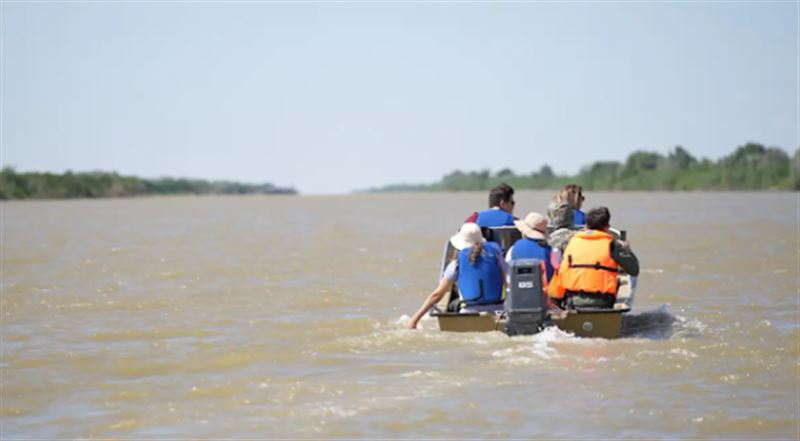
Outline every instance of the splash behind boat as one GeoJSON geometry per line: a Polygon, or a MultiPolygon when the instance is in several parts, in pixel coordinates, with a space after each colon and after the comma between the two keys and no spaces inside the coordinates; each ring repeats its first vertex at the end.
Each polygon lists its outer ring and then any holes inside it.
{"type": "MultiPolygon", "coordinates": [[[[595,337],[611,339],[619,337],[622,326],[622,315],[629,311],[635,294],[636,278],[622,272],[619,273],[619,289],[616,302],[613,308],[569,308],[557,314],[553,314],[547,307],[546,295],[542,285],[542,271],[540,261],[533,259],[523,259],[510,262],[509,268],[509,281],[504,302],[498,305],[497,310],[474,312],[460,309],[458,289],[455,285],[448,296],[432,309],[430,315],[436,317],[441,331],[460,332],[477,332],[500,331],[510,335],[530,335],[538,332],[547,326],[554,326],[580,337],[595,337]]],[[[484,229],[484,235],[487,239],[497,242],[503,250],[507,250],[522,236],[515,227],[496,227],[484,229]]],[[[457,253],[448,241],[445,247],[441,272],[457,253]]],[[[615,230],[611,233],[620,236],[620,232],[615,230]]]]}

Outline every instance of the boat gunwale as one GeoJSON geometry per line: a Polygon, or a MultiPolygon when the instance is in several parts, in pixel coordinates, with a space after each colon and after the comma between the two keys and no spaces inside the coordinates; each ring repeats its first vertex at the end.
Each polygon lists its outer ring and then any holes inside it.
{"type": "MultiPolygon", "coordinates": [[[[481,316],[491,315],[498,316],[502,316],[506,315],[506,310],[500,309],[494,312],[486,311],[470,311],[460,312],[442,311],[435,307],[430,311],[429,315],[433,317],[458,317],[481,316]]],[[[602,314],[617,313],[625,314],[629,312],[633,309],[627,307],[621,308],[576,308],[564,310],[569,315],[602,314]]],[[[548,310],[549,314],[554,310],[548,310]]]]}

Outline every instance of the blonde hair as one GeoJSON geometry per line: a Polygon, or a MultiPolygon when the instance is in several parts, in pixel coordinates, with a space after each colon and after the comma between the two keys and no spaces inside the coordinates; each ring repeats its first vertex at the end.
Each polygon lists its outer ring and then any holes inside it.
{"type": "MultiPolygon", "coordinates": [[[[469,259],[470,263],[474,266],[478,256],[480,255],[483,250],[483,244],[479,242],[472,245],[470,251],[469,259]]],[[[456,248],[452,255],[451,261],[457,261],[458,259],[459,252],[456,248]]]]}
{"type": "Polygon", "coordinates": [[[483,247],[481,243],[477,243],[472,246],[472,247],[469,258],[471,264],[474,266],[478,256],[481,254],[483,247]]]}
{"type": "Polygon", "coordinates": [[[582,186],[574,184],[568,184],[563,187],[556,195],[553,200],[555,203],[565,203],[576,209],[580,209],[583,201],[582,194],[582,186]]]}

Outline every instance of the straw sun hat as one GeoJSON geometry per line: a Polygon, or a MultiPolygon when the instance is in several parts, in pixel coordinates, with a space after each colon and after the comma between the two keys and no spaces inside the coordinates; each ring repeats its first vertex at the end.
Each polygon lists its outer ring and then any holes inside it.
{"type": "Polygon", "coordinates": [[[535,212],[531,212],[522,220],[514,220],[515,225],[525,237],[532,239],[545,239],[546,235],[548,220],[544,215],[535,212]]]}
{"type": "Polygon", "coordinates": [[[485,241],[482,235],[480,227],[474,223],[464,223],[458,233],[450,238],[450,243],[458,250],[462,250],[471,246],[477,243],[484,243],[485,241]]]}

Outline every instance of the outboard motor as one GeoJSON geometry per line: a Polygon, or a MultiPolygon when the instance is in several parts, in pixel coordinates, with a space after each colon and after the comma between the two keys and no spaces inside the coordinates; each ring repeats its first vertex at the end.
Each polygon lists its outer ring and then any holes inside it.
{"type": "Polygon", "coordinates": [[[506,326],[506,332],[509,336],[518,335],[530,335],[539,332],[542,328],[546,318],[547,308],[542,283],[542,261],[537,259],[519,259],[511,262],[509,270],[510,274],[510,283],[504,304],[504,310],[507,317],[506,326]]]}

